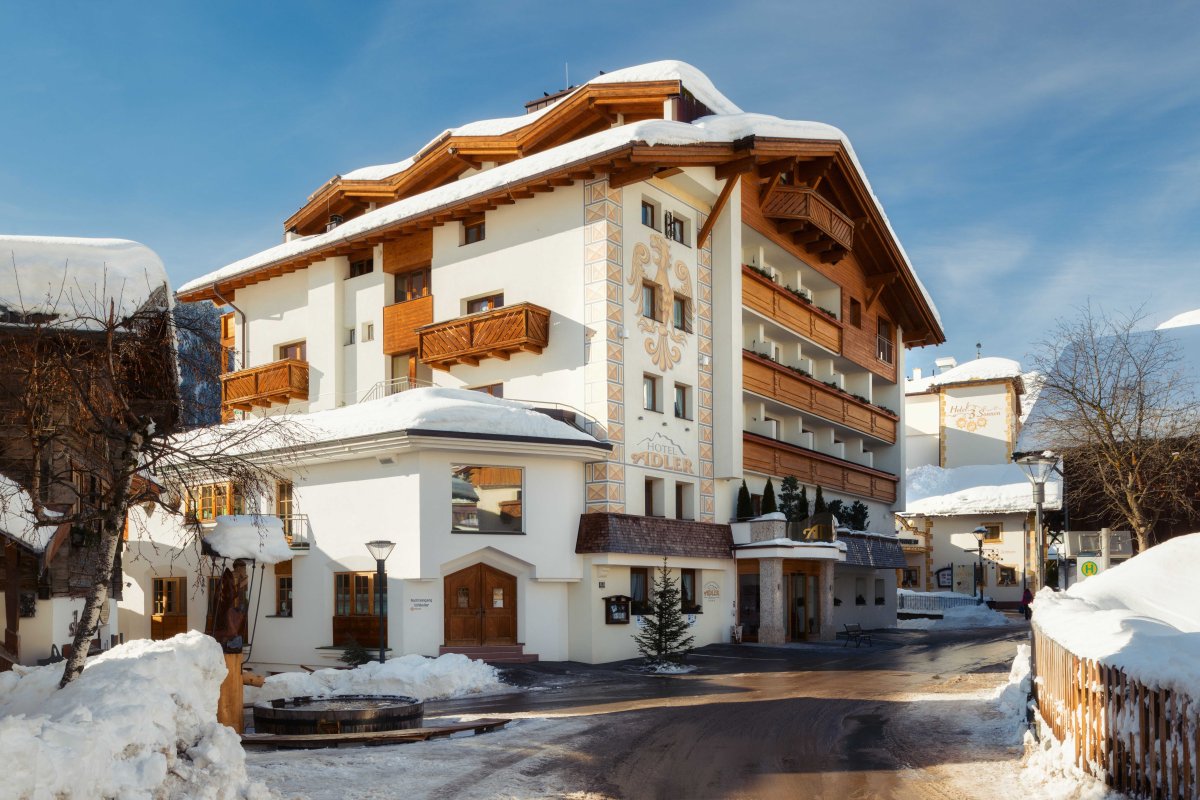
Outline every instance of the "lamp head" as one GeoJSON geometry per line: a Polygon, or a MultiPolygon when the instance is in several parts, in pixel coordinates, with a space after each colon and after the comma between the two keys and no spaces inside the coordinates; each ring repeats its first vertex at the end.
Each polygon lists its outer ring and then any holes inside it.
{"type": "Polygon", "coordinates": [[[982,542],[985,537],[989,534],[989,530],[981,525],[975,528],[971,533],[976,537],[978,541],[982,542]]]}
{"type": "Polygon", "coordinates": [[[366,546],[372,557],[377,561],[383,561],[387,559],[395,546],[395,542],[384,540],[374,540],[366,543],[366,546]]]}
{"type": "Polygon", "coordinates": [[[1057,465],[1059,461],[1058,456],[1048,451],[1038,454],[1029,454],[1015,460],[1022,468],[1033,485],[1043,485],[1049,477],[1051,472],[1057,465]]]}

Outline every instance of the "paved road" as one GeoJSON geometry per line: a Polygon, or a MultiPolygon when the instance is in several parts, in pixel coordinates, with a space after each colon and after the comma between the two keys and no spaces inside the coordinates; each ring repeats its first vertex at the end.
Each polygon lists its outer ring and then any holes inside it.
{"type": "Polygon", "coordinates": [[[1029,632],[1025,625],[1006,628],[953,632],[891,631],[876,637],[875,647],[798,646],[793,648],[710,646],[695,655],[701,671],[688,676],[650,677],[570,665],[547,665],[512,672],[511,679],[555,688],[516,695],[428,704],[427,714],[520,714],[588,717],[593,723],[549,747],[499,751],[485,759],[472,774],[441,788],[437,797],[452,797],[501,784],[506,770],[553,778],[554,784],[576,788],[580,797],[662,798],[811,798],[815,800],[852,800],[882,798],[956,800],[969,796],[993,796],[986,788],[968,793],[944,776],[956,760],[969,772],[986,773],[986,761],[1011,763],[1021,751],[1011,743],[960,748],[968,733],[949,703],[913,703],[913,694],[940,693],[946,697],[996,682],[1029,632]]]}

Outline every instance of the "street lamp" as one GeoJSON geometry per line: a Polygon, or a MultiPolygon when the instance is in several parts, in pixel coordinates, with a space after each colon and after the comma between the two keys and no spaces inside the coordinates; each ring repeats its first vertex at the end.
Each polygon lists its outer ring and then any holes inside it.
{"type": "Polygon", "coordinates": [[[1023,456],[1015,460],[1025,472],[1033,487],[1033,498],[1035,506],[1035,517],[1038,576],[1038,587],[1045,586],[1045,561],[1043,524],[1042,519],[1045,496],[1045,484],[1060,459],[1051,452],[1047,451],[1040,454],[1023,456]]]}
{"type": "Polygon", "coordinates": [[[982,551],[984,539],[989,533],[988,529],[982,526],[979,526],[972,531],[978,542],[978,552],[977,593],[978,591],[977,605],[983,604],[983,575],[984,577],[982,551]]]}
{"type": "Polygon", "coordinates": [[[394,542],[383,540],[374,540],[366,543],[366,547],[377,563],[377,574],[376,578],[377,590],[377,605],[379,617],[379,661],[382,665],[385,661],[386,637],[385,600],[386,579],[385,562],[395,546],[394,542]]]}

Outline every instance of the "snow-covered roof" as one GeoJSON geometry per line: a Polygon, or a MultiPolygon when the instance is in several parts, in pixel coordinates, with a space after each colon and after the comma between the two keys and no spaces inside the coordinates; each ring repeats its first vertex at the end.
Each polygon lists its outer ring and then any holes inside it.
{"type": "Polygon", "coordinates": [[[473,390],[432,387],[413,389],[380,399],[331,410],[273,416],[267,425],[257,417],[237,421],[213,428],[200,428],[180,435],[180,446],[202,456],[209,446],[227,453],[229,448],[216,443],[229,437],[221,431],[261,426],[264,432],[260,437],[246,436],[243,451],[263,452],[281,448],[300,448],[373,436],[404,432],[414,435],[425,433],[448,435],[460,434],[473,438],[549,440],[599,446],[597,440],[574,427],[534,410],[532,404],[498,398],[473,390]]]}
{"type": "Polygon", "coordinates": [[[1163,330],[1182,327],[1193,326],[1200,326],[1200,308],[1178,314],[1157,326],[1156,330],[1163,330]]]}
{"type": "Polygon", "coordinates": [[[56,526],[39,526],[33,512],[32,498],[22,487],[6,475],[0,474],[0,530],[12,538],[24,544],[37,553],[45,552],[56,530],[56,526]]]}
{"type": "Polygon", "coordinates": [[[204,533],[204,541],[221,557],[236,559],[252,559],[263,564],[274,564],[291,559],[293,555],[285,537],[282,520],[278,516],[252,515],[217,515],[213,529],[204,533]]]}
{"type": "MultiPolygon", "coordinates": [[[[906,471],[906,491],[907,503],[904,513],[931,516],[950,516],[964,514],[984,514],[1021,513],[1033,510],[1032,487],[1022,468],[1014,463],[996,465],[977,465],[949,468],[927,465],[912,468],[906,471]]],[[[1057,509],[1061,507],[1061,481],[1056,475],[1046,482],[1044,508],[1057,509]]]]}
{"type": "Polygon", "coordinates": [[[105,315],[110,300],[115,303],[118,318],[128,316],[139,310],[157,292],[165,304],[169,299],[167,275],[161,259],[145,245],[128,240],[112,239],[0,235],[0,312],[8,323],[20,323],[20,315],[50,315],[69,325],[80,317],[105,315]]]}
{"type": "MultiPolygon", "coordinates": [[[[690,145],[708,143],[731,143],[749,136],[840,142],[854,165],[935,320],[941,328],[941,317],[929,293],[921,282],[871,185],[848,138],[840,129],[823,123],[787,120],[769,115],[746,113],[722,95],[701,71],[681,61],[659,61],[612,72],[594,79],[591,83],[641,82],[650,80],[677,79],[715,114],[688,123],[665,120],[648,120],[605,130],[487,170],[368,212],[321,234],[295,239],[235,262],[184,284],[179,293],[188,293],[289,257],[320,251],[378,229],[554,169],[573,164],[634,143],[650,145],[690,145]]],[[[449,134],[462,135],[500,135],[531,123],[555,107],[551,105],[530,115],[474,123],[444,132],[434,142],[449,134]]],[[[345,179],[380,179],[412,167],[414,157],[393,164],[362,168],[346,174],[345,179]]]]}
{"type": "Polygon", "coordinates": [[[1034,606],[1034,621],[1045,633],[1077,655],[1120,667],[1132,678],[1150,686],[1194,691],[1200,684],[1200,585],[1194,577],[1194,566],[1200,559],[1200,532],[1165,541],[1120,564],[1057,593],[1045,588],[1037,595],[1034,606]]]}
{"type": "Polygon", "coordinates": [[[1020,363],[1014,360],[1000,357],[985,357],[972,360],[956,366],[944,372],[905,382],[905,394],[918,394],[939,386],[977,381],[986,381],[1012,379],[1020,379],[1022,375],[1020,363]]]}

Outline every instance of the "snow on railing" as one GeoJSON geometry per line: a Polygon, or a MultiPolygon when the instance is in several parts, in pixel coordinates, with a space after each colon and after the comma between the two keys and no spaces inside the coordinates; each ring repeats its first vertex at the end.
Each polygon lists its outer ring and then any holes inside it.
{"type": "Polygon", "coordinates": [[[977,598],[966,596],[950,596],[921,593],[897,592],[897,611],[917,611],[944,612],[946,609],[977,604],[977,598]]]}
{"type": "Polygon", "coordinates": [[[1040,630],[1035,619],[1033,627],[1035,688],[1038,710],[1043,722],[1067,750],[1066,755],[1073,758],[1075,766],[1104,781],[1110,787],[1134,797],[1161,800],[1193,800],[1200,797],[1200,694],[1148,686],[1129,677],[1122,669],[1076,655],[1040,630]]]}

